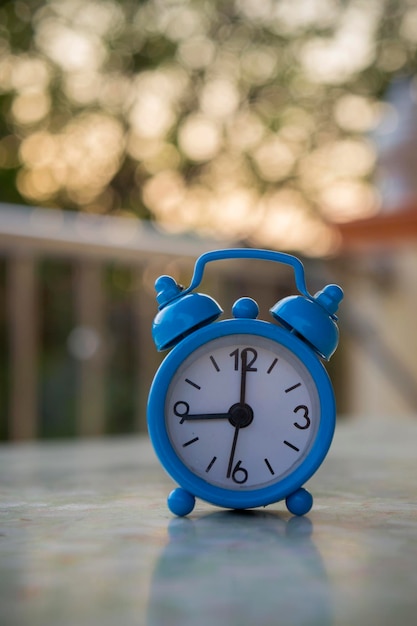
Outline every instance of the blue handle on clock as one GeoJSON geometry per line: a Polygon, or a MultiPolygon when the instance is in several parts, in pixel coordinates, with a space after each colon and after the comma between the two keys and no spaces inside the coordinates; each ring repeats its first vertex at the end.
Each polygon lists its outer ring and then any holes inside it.
{"type": "Polygon", "coordinates": [[[313,296],[308,292],[305,282],[304,267],[299,259],[289,254],[267,250],[238,248],[210,251],[197,258],[190,286],[184,289],[171,276],[161,276],[155,281],[156,297],[159,307],[159,311],[154,320],[152,332],[154,341],[158,350],[165,350],[174,346],[183,338],[199,328],[216,320],[223,312],[218,303],[208,295],[194,292],[201,282],[206,264],[216,260],[239,259],[253,259],[269,261],[291,266],[294,271],[296,286],[301,295],[290,296],[278,302],[271,307],[270,311],[273,318],[290,331],[298,335],[317,353],[327,361],[336,350],[339,334],[336,313],[339,304],[343,297],[343,290],[338,285],[328,285],[313,296]]]}
{"type": "Polygon", "coordinates": [[[213,261],[231,259],[255,259],[275,262],[291,266],[294,269],[296,285],[300,293],[308,297],[312,297],[307,290],[305,282],[304,268],[302,262],[294,256],[286,253],[260,249],[238,248],[236,249],[230,249],[210,251],[200,256],[195,263],[194,273],[189,287],[182,292],[183,295],[190,292],[200,285],[206,264],[213,261]]]}

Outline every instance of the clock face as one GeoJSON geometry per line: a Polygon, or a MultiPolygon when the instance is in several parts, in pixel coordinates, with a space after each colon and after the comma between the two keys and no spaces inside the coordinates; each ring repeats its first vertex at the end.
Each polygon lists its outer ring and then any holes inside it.
{"type": "Polygon", "coordinates": [[[211,485],[234,491],[249,491],[275,484],[294,472],[305,460],[312,448],[320,425],[320,399],[314,379],[305,365],[291,350],[270,338],[254,334],[231,334],[216,338],[200,346],[186,358],[176,370],[168,387],[165,403],[165,423],[168,436],[176,455],[190,471],[211,485]]]}

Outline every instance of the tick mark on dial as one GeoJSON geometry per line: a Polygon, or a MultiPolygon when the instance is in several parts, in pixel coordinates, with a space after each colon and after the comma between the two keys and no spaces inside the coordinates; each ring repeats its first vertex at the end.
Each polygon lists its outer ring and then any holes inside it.
{"type": "Polygon", "coordinates": [[[200,386],[196,383],[187,378],[185,380],[186,384],[187,383],[198,390],[201,390],[201,386],[200,386]]]}
{"type": "Polygon", "coordinates": [[[285,393],[288,393],[297,388],[301,386],[301,383],[300,382],[290,387],[285,390],[285,393]]]}
{"type": "Polygon", "coordinates": [[[184,448],[198,441],[199,439],[199,437],[196,437],[184,443],[182,447],[184,447],[184,448]]]}
{"type": "Polygon", "coordinates": [[[270,374],[278,361],[278,358],[275,358],[272,362],[270,366],[267,371],[267,374],[270,374]]]}
{"type": "Polygon", "coordinates": [[[214,456],[205,470],[207,474],[211,469],[218,457],[214,456]]]}
{"type": "Polygon", "coordinates": [[[217,363],[214,357],[211,354],[210,359],[216,371],[219,372],[220,370],[220,368],[217,363]]]}
{"type": "Polygon", "coordinates": [[[268,469],[271,474],[272,475],[276,474],[275,473],[270,463],[266,457],[264,460],[264,461],[268,469]]]}
{"type": "Polygon", "coordinates": [[[285,440],[284,439],[283,443],[295,451],[299,452],[299,448],[289,442],[285,440]]]}

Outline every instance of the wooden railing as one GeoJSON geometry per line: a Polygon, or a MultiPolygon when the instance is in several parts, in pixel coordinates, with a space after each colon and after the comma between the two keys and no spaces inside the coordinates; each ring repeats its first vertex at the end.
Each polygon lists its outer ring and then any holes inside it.
{"type": "MultiPolygon", "coordinates": [[[[134,328],[130,339],[135,345],[131,346],[135,374],[131,384],[136,397],[133,430],[145,429],[145,405],[148,388],[158,362],[158,357],[151,341],[150,328],[156,309],[152,285],[154,277],[166,271],[189,272],[196,257],[213,246],[213,242],[162,234],[150,224],[133,219],[90,215],[46,209],[0,204],[0,261],[5,267],[3,288],[5,313],[5,355],[2,361],[3,395],[0,399],[3,423],[2,436],[12,440],[34,438],[41,434],[42,411],[40,369],[43,352],[42,338],[43,308],[40,266],[45,260],[69,263],[72,271],[71,292],[68,300],[72,308],[73,328],[69,333],[70,359],[76,359],[75,418],[74,434],[93,435],[106,433],[106,391],[111,372],[105,310],[108,296],[104,282],[105,267],[110,263],[127,269],[133,286],[128,295],[134,328]]],[[[59,400],[55,409],[59,420],[59,400]]]]}
{"type": "MultiPolygon", "coordinates": [[[[189,284],[195,260],[201,253],[214,248],[231,246],[230,242],[214,242],[186,236],[173,236],[160,232],[149,223],[134,219],[92,215],[49,209],[0,204],[0,271],[0,294],[3,310],[0,320],[0,438],[14,440],[75,435],[82,436],[144,431],[146,427],[146,402],[150,384],[160,360],[151,338],[151,324],[157,309],[153,284],[157,276],[167,272],[184,284],[189,284]],[[109,268],[123,271],[129,282],[121,303],[114,302],[108,283],[109,268]],[[52,333],[50,308],[58,309],[53,322],[60,332],[52,333]],[[119,407],[118,395],[129,396],[127,409],[119,407]],[[65,285],[55,269],[64,266],[65,285]],[[113,356],[122,354],[123,367],[113,356]]],[[[262,262],[238,261],[209,264],[201,290],[217,298],[228,317],[235,298],[248,294],[259,302],[261,319],[270,319],[269,309],[275,301],[295,290],[294,277],[290,268],[262,262]]],[[[325,267],[309,263],[307,283],[312,293],[323,286],[325,267]]]]}

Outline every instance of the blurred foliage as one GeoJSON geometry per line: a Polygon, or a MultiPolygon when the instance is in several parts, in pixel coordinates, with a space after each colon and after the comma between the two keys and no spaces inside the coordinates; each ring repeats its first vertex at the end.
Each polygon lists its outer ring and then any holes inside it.
{"type": "MultiPolygon", "coordinates": [[[[8,390],[9,382],[9,370],[8,366],[9,352],[9,348],[7,338],[7,327],[6,323],[7,311],[5,306],[0,308],[0,371],[2,375],[0,375],[0,440],[7,438],[8,433],[6,413],[7,413],[8,390]]],[[[6,264],[4,260],[0,258],[0,302],[6,302],[6,264]]]]}
{"type": "Polygon", "coordinates": [[[134,273],[131,268],[112,264],[106,268],[105,279],[107,298],[107,305],[106,316],[109,347],[109,368],[112,373],[108,380],[106,401],[107,415],[107,432],[114,434],[136,431],[135,419],[137,412],[136,403],[138,399],[137,360],[136,347],[139,343],[132,295],[138,287],[135,282],[134,273]]]}
{"type": "MultiPolygon", "coordinates": [[[[76,269],[70,261],[53,259],[42,262],[39,268],[39,282],[41,286],[40,301],[41,318],[40,322],[41,360],[39,375],[40,384],[39,411],[40,418],[39,435],[46,438],[75,436],[79,428],[77,421],[77,390],[80,362],[69,344],[71,335],[77,327],[73,303],[73,286],[76,269]]],[[[106,344],[108,359],[108,373],[106,377],[105,432],[115,434],[135,431],[136,399],[137,394],[135,374],[137,338],[135,332],[132,292],[132,269],[107,264],[103,269],[103,281],[106,294],[104,316],[107,336],[101,338],[106,344]]]]}
{"type": "Polygon", "coordinates": [[[59,437],[76,435],[77,425],[74,417],[76,409],[76,386],[77,364],[70,354],[67,348],[68,337],[75,323],[72,299],[73,266],[69,261],[55,260],[43,260],[38,266],[38,279],[40,287],[39,300],[39,308],[41,312],[39,323],[40,341],[42,348],[40,352],[39,377],[39,413],[40,417],[39,432],[40,437],[59,437]]]}
{"type": "Polygon", "coordinates": [[[204,234],[235,238],[272,247],[289,248],[316,255],[329,253],[337,243],[331,225],[377,211],[379,200],[371,183],[376,155],[366,136],[384,115],[381,98],[394,75],[416,73],[417,11],[414,0],[185,0],[149,1],[117,0],[17,0],[0,4],[0,200],[95,212],[152,217],[170,231],[196,230],[204,234]]]}

